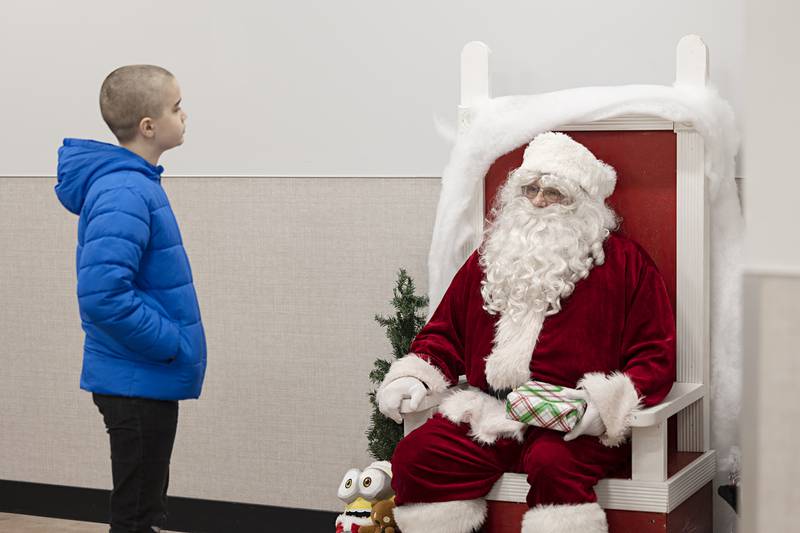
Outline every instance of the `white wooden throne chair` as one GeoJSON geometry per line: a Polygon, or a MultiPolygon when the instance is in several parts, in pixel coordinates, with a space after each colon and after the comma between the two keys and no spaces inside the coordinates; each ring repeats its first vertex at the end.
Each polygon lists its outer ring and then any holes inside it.
{"type": "MultiPolygon", "coordinates": [[[[677,381],[662,404],[635,412],[632,427],[632,450],[630,478],[603,479],[595,488],[599,503],[605,509],[611,533],[691,531],[695,533],[712,532],[712,481],[716,467],[715,451],[709,449],[709,225],[703,139],[690,125],[647,116],[620,116],[612,119],[585,124],[565,124],[556,130],[565,131],[618,171],[618,187],[609,201],[623,219],[621,231],[641,243],[657,263],[667,283],[675,312],[677,335],[677,381]]],[[[483,531],[491,533],[517,533],[526,507],[525,500],[529,487],[524,474],[506,473],[487,495],[489,514],[483,531]]],[[[468,127],[470,106],[489,96],[488,50],[483,43],[469,43],[462,52],[462,104],[460,108],[460,127],[468,127]]],[[[686,36],[677,47],[677,80],[682,83],[706,84],[708,68],[707,49],[698,36],[686,36]]],[[[510,170],[521,164],[524,145],[497,159],[485,177],[482,197],[476,202],[475,215],[483,223],[496,191],[510,170]]],[[[416,412],[410,412],[407,399],[402,406],[406,435],[425,422],[434,412],[441,398],[430,394],[416,412]]]]}

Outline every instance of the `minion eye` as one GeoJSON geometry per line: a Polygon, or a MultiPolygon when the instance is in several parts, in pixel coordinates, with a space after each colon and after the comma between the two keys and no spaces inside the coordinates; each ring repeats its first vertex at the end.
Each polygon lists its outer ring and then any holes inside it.
{"type": "Polygon", "coordinates": [[[364,470],[359,479],[360,496],[369,501],[376,501],[388,498],[392,495],[391,480],[390,476],[384,471],[375,467],[369,467],[364,470]]]}
{"type": "Polygon", "coordinates": [[[347,470],[340,484],[337,493],[338,498],[348,504],[352,503],[355,499],[359,497],[359,491],[358,480],[361,474],[361,469],[353,469],[347,470]]]}

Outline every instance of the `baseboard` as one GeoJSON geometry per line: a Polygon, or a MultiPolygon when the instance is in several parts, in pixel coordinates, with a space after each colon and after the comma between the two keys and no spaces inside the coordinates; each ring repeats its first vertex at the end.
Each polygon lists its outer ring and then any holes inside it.
{"type": "MultiPolygon", "coordinates": [[[[300,523],[302,531],[333,531],[337,513],[324,511],[178,497],[169,497],[169,518],[165,529],[196,533],[260,533],[273,531],[294,530],[300,523]]],[[[0,480],[0,512],[40,516],[90,522],[107,523],[109,491],[105,490],[5,480],[0,480]]]]}

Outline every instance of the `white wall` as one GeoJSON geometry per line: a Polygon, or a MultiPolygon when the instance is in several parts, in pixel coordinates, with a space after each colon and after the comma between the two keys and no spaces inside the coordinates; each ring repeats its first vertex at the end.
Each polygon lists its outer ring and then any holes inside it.
{"type": "Polygon", "coordinates": [[[796,23],[800,16],[800,5],[784,0],[747,0],[747,125],[745,137],[749,152],[746,166],[745,205],[748,223],[746,240],[747,268],[745,288],[745,360],[743,446],[742,532],[797,531],[797,511],[800,501],[798,448],[800,409],[795,393],[800,376],[798,353],[800,338],[800,240],[798,234],[798,200],[800,196],[800,175],[796,158],[798,142],[797,125],[800,120],[797,88],[800,84],[800,37],[796,23]]]}
{"type": "Polygon", "coordinates": [[[570,2],[454,0],[388,2],[307,0],[262,2],[194,0],[117,2],[101,0],[4,0],[0,13],[0,103],[6,127],[0,128],[0,175],[53,175],[56,148],[64,136],[92,137],[111,140],[97,110],[97,92],[105,75],[119,65],[146,62],[166,66],[179,77],[190,117],[186,145],[164,158],[169,175],[247,175],[438,176],[446,161],[449,146],[434,129],[434,116],[454,125],[458,91],[458,57],[464,43],[481,39],[491,47],[494,95],[540,92],[577,86],[640,83],[670,84],[674,75],[674,48],[682,34],[701,34],[711,49],[712,78],[737,109],[741,106],[743,0],[676,0],[665,2],[575,0],[570,2]]]}
{"type": "Polygon", "coordinates": [[[755,269],[800,271],[800,237],[797,230],[800,225],[797,214],[797,205],[800,198],[800,173],[796,158],[798,147],[797,125],[800,120],[800,107],[797,100],[800,83],[800,37],[795,26],[800,17],[800,5],[783,0],[749,1],[747,32],[748,51],[747,60],[747,126],[744,137],[749,150],[749,158],[745,170],[756,181],[747,184],[745,206],[748,223],[747,255],[749,268],[755,269]]]}

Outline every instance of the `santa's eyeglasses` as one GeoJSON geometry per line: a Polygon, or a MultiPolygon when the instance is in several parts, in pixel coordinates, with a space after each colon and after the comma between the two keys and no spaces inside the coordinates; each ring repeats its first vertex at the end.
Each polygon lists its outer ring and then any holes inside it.
{"type": "Polygon", "coordinates": [[[547,203],[563,203],[567,200],[567,196],[556,188],[548,187],[542,187],[537,183],[530,183],[532,184],[523,185],[521,188],[522,195],[530,200],[534,200],[539,194],[541,192],[542,196],[547,203]]]}

